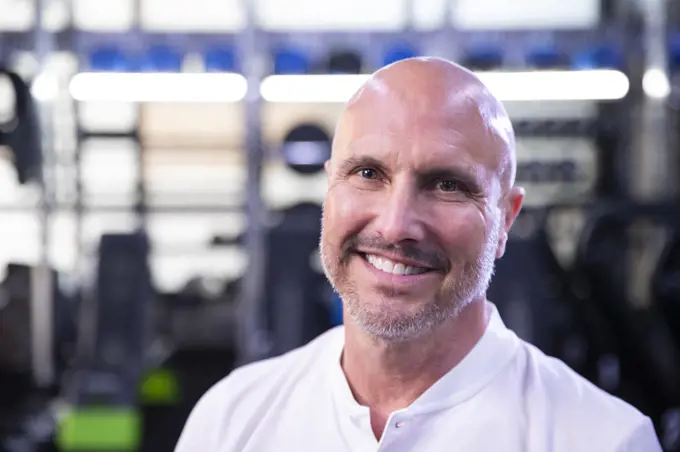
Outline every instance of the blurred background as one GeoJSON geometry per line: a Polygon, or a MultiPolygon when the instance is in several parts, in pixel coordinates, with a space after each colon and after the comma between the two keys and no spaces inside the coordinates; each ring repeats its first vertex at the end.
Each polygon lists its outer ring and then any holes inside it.
{"type": "Polygon", "coordinates": [[[0,0],[0,452],[59,451],[172,451],[192,406],[211,385],[242,364],[284,353],[342,322],[338,299],[323,277],[318,255],[320,205],[327,185],[321,166],[329,154],[334,125],[342,105],[369,74],[383,65],[414,55],[442,56],[471,67],[506,105],[518,133],[518,182],[527,189],[526,205],[512,232],[506,256],[500,262],[489,294],[510,328],[605,390],[627,400],[652,418],[666,451],[680,451],[680,155],[678,102],[680,58],[680,16],[677,2],[658,0],[326,0],[0,0]]]}

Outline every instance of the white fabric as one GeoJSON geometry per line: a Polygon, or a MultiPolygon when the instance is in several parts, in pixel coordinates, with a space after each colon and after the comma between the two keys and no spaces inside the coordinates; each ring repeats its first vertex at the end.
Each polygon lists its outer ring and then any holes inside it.
{"type": "Polygon", "coordinates": [[[305,346],[281,356],[238,368],[208,391],[197,404],[189,418],[174,452],[399,452],[403,451],[548,452],[661,452],[651,421],[633,407],[606,393],[578,375],[560,361],[545,355],[535,347],[521,340],[505,326],[494,306],[493,314],[485,334],[463,361],[442,378],[409,407],[391,414],[381,440],[377,441],[371,431],[368,408],[358,405],[352,395],[339,362],[345,336],[342,327],[333,328],[305,346]]]}

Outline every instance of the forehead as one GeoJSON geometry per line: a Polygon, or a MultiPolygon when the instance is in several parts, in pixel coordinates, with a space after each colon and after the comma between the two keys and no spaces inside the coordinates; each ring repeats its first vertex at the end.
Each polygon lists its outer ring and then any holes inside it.
{"type": "Polygon", "coordinates": [[[492,172],[499,171],[502,164],[506,143],[501,135],[493,131],[493,125],[478,112],[461,110],[452,110],[443,115],[441,110],[434,109],[405,108],[398,105],[383,107],[387,103],[370,108],[370,113],[365,109],[347,114],[338,127],[334,152],[334,159],[356,158],[358,156],[368,156],[382,161],[388,165],[407,165],[414,168],[429,168],[435,166],[453,166],[485,169],[492,172]]]}

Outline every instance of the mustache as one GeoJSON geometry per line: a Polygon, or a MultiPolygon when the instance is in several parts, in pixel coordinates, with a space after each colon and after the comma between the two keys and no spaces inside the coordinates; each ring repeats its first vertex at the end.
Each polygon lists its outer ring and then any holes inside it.
{"type": "Polygon", "coordinates": [[[381,251],[405,258],[420,262],[431,268],[439,270],[449,270],[449,261],[443,253],[424,249],[415,243],[406,242],[397,244],[387,242],[379,236],[371,237],[355,235],[345,241],[342,250],[343,261],[349,258],[352,253],[362,250],[381,251]]]}

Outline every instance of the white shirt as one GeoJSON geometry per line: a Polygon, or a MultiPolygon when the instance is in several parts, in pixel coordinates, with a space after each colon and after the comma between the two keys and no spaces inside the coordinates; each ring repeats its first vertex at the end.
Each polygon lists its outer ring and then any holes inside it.
{"type": "Polygon", "coordinates": [[[391,414],[379,442],[372,433],[368,409],[355,401],[340,365],[344,336],[343,327],[337,327],[324,333],[308,344],[281,356],[247,365],[237,369],[210,389],[195,406],[179,439],[175,452],[439,452],[662,452],[650,419],[631,406],[601,390],[577,374],[560,361],[547,356],[532,345],[521,340],[505,326],[493,304],[493,313],[487,329],[481,339],[464,359],[407,408],[391,414]]]}

